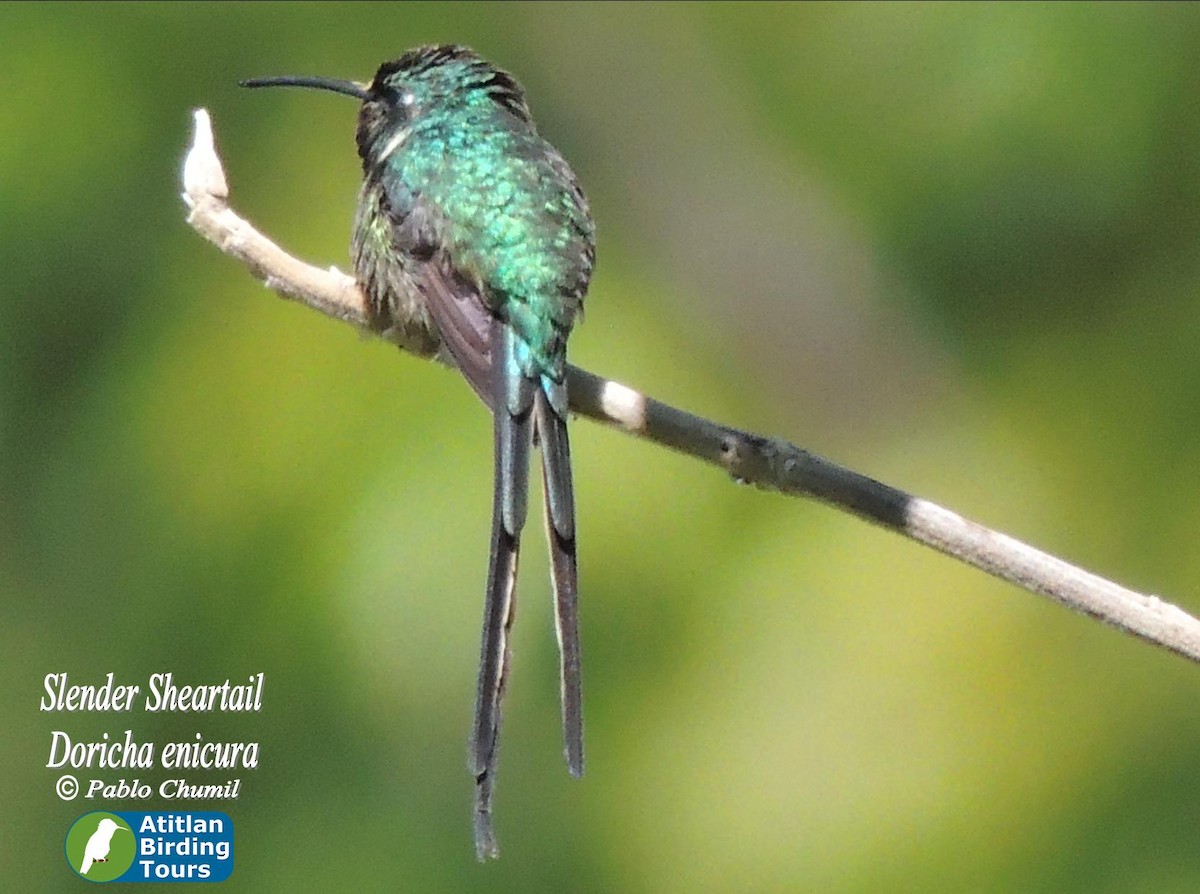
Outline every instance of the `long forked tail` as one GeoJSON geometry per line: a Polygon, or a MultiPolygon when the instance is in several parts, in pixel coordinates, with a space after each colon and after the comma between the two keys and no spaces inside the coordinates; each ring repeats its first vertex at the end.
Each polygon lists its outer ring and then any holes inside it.
{"type": "Polygon", "coordinates": [[[574,498],[569,442],[565,412],[555,408],[545,392],[540,388],[535,397],[535,418],[542,456],[547,537],[550,553],[556,624],[560,656],[560,673],[564,750],[569,772],[576,777],[582,776],[584,767],[583,746],[577,568],[574,498]]]}
{"type": "Polygon", "coordinates": [[[470,766],[476,780],[474,837],[479,860],[499,856],[491,816],[503,698],[508,674],[510,629],[513,621],[520,538],[526,516],[529,451],[535,431],[541,444],[547,534],[549,543],[559,651],[564,750],[570,774],[577,777],[583,775],[583,749],[575,515],[565,395],[560,386],[550,395],[544,383],[525,375],[516,361],[516,333],[502,321],[495,321],[492,334],[491,403],[494,421],[494,488],[492,535],[474,726],[470,749],[470,766]]]}

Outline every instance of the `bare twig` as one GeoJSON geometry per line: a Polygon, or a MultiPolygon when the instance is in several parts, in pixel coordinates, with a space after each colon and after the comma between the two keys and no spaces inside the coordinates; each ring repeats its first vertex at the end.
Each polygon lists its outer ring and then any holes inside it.
{"type": "MultiPolygon", "coordinates": [[[[1200,663],[1200,621],[1170,603],[1125,588],[940,507],[835,464],[784,441],[743,432],[678,410],[622,385],[572,366],[569,371],[569,401],[572,411],[720,467],[736,479],[783,493],[813,497],[912,538],[991,574],[1200,663]]],[[[324,270],[307,265],[284,252],[228,208],[226,179],[215,149],[207,111],[196,110],[194,140],[183,169],[183,200],[190,210],[187,223],[224,252],[240,260],[259,279],[276,293],[368,331],[364,297],[352,278],[334,269],[324,270]]],[[[402,332],[387,332],[382,335],[407,350],[427,357],[428,350],[406,341],[402,332]]]]}

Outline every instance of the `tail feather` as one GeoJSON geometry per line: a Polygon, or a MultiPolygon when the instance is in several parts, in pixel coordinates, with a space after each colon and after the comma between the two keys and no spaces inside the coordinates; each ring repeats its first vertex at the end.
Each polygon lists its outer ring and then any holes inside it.
{"type": "Polygon", "coordinates": [[[490,817],[502,706],[507,677],[521,531],[526,517],[529,459],[535,428],[541,443],[546,515],[560,656],[560,675],[565,757],[572,776],[583,775],[583,757],[575,513],[566,422],[568,406],[565,380],[529,374],[529,349],[482,298],[478,282],[456,272],[451,255],[441,251],[419,269],[418,286],[432,320],[442,339],[442,347],[493,413],[495,457],[492,534],[476,702],[468,763],[476,780],[475,835],[478,859],[499,855],[490,817]]]}
{"type": "Polygon", "coordinates": [[[491,826],[491,800],[495,774],[502,705],[509,665],[509,636],[514,614],[516,581],[521,533],[527,510],[527,483],[533,427],[534,384],[503,359],[512,357],[514,333],[500,321],[495,322],[492,343],[499,348],[492,372],[492,404],[494,411],[494,490],[491,546],[474,725],[470,749],[470,768],[476,779],[475,833],[477,854],[481,860],[499,854],[491,826]]]}
{"type": "Polygon", "coordinates": [[[493,521],[492,547],[489,568],[474,725],[470,753],[470,768],[476,780],[475,834],[477,853],[480,860],[499,854],[491,828],[491,798],[498,755],[498,744],[503,698],[507,682],[509,659],[509,639],[514,613],[519,541],[504,529],[497,513],[493,521]]]}
{"type": "Polygon", "coordinates": [[[491,804],[494,779],[489,773],[476,778],[476,797],[474,821],[474,834],[477,860],[483,862],[490,858],[498,858],[499,848],[492,825],[491,804]]]}
{"type": "Polygon", "coordinates": [[[545,515],[554,593],[556,630],[560,654],[560,676],[564,750],[569,772],[576,777],[582,776],[584,770],[579,629],[578,624],[578,585],[574,501],[569,441],[566,420],[552,405],[545,392],[539,390],[535,402],[536,426],[541,448],[545,501],[545,515]]]}

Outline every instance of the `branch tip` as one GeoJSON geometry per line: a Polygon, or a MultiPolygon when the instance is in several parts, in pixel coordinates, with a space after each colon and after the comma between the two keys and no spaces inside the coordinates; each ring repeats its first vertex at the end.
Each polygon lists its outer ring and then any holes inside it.
{"type": "Polygon", "coordinates": [[[204,198],[212,197],[223,200],[228,198],[229,192],[225,174],[216,150],[211,121],[207,110],[200,108],[193,111],[194,127],[193,143],[185,158],[182,177],[184,190],[183,197],[189,208],[196,208],[204,198]]]}

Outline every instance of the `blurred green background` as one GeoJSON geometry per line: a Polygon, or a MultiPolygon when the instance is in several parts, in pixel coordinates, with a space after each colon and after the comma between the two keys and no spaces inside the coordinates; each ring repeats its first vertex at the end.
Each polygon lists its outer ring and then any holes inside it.
{"type": "MultiPolygon", "coordinates": [[[[178,176],[195,106],[210,109],[238,210],[302,258],[344,268],[359,174],[351,100],[309,92],[239,92],[238,78],[288,72],[368,79],[380,62],[424,41],[466,42],[522,79],[540,126],[580,174],[599,224],[599,264],[572,360],[705,416],[788,439],[1128,584],[1199,611],[1200,532],[1200,7],[1192,5],[304,5],[0,5],[0,716],[0,859],[9,891],[76,890],[61,844],[71,820],[87,810],[188,805],[58,801],[46,763],[51,733],[262,742],[237,803],[204,802],[237,822],[235,890],[973,891],[1194,892],[1200,888],[1200,669],[826,507],[736,487],[714,470],[586,422],[573,426],[580,522],[588,776],[576,783],[562,767],[549,590],[539,524],[527,536],[497,803],[500,862],[474,863],[466,760],[490,517],[490,429],[486,414],[458,377],[274,297],[185,226],[178,176]],[[261,715],[40,714],[43,676],[139,683],[163,670],[195,684],[266,673],[261,715]]],[[[221,782],[231,774],[195,771],[194,782],[221,782]]]]}

